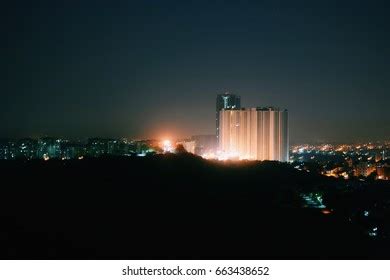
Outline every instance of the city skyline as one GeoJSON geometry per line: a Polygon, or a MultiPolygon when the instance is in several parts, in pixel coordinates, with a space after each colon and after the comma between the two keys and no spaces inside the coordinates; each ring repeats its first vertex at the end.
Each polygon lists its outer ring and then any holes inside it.
{"type": "Polygon", "coordinates": [[[0,86],[2,108],[0,112],[0,138],[36,137],[46,135],[74,138],[85,138],[94,136],[140,138],[183,138],[198,134],[213,134],[215,130],[215,95],[229,92],[243,97],[242,108],[252,104],[267,106],[275,104],[290,111],[290,143],[377,141],[390,139],[390,124],[387,111],[390,100],[389,57],[390,41],[389,36],[390,26],[386,12],[389,4],[385,1],[327,1],[323,3],[298,1],[249,1],[244,4],[231,2],[209,2],[184,3],[177,1],[158,3],[123,1],[85,1],[77,4],[40,1],[21,5],[9,2],[2,10],[2,33],[5,37],[5,47],[1,50],[3,61],[1,71],[3,82],[0,86]]]}

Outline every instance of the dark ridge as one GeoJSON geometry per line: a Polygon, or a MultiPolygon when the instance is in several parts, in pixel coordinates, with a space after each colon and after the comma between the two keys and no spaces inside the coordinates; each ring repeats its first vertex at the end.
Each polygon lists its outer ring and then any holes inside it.
{"type": "MultiPolygon", "coordinates": [[[[284,163],[266,162],[216,163],[183,153],[179,155],[162,155],[124,158],[116,157],[63,161],[0,161],[2,183],[0,189],[0,258],[5,259],[343,259],[388,258],[388,239],[371,239],[355,224],[348,221],[347,198],[355,202],[360,193],[345,194],[345,182],[299,171],[284,163]],[[303,208],[300,193],[320,190],[326,194],[327,203],[333,207],[334,213],[325,216],[320,209],[303,208]]],[[[371,190],[371,197],[377,197],[378,193],[371,190]]],[[[390,197],[387,193],[381,199],[390,197]]]]}

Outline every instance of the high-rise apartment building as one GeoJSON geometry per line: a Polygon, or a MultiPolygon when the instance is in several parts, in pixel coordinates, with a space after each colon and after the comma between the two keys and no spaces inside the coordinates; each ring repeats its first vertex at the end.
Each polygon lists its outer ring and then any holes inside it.
{"type": "Polygon", "coordinates": [[[240,109],[241,107],[241,100],[240,96],[232,94],[228,93],[222,94],[218,94],[216,100],[216,134],[217,140],[218,142],[219,134],[219,129],[220,117],[219,112],[224,109],[240,109]]]}
{"type": "Polygon", "coordinates": [[[287,110],[281,110],[271,107],[263,108],[252,108],[236,110],[226,109],[222,109],[219,114],[219,148],[220,152],[228,157],[253,160],[272,160],[285,162],[289,160],[289,147],[288,114],[287,110]]]}

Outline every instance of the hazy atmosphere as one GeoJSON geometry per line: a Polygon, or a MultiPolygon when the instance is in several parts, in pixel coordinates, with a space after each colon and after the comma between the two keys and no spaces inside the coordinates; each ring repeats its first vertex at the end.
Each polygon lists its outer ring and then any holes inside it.
{"type": "Polygon", "coordinates": [[[215,130],[215,95],[228,91],[241,96],[242,107],[272,105],[288,109],[290,113],[290,142],[317,141],[351,141],[385,139],[390,137],[390,124],[388,118],[390,78],[389,68],[390,30],[387,1],[258,1],[123,1],[33,1],[27,3],[16,1],[3,4],[1,9],[2,59],[0,92],[2,108],[0,112],[0,137],[16,137],[50,135],[70,137],[108,136],[117,137],[183,137],[195,134],[213,134],[215,130]]]}

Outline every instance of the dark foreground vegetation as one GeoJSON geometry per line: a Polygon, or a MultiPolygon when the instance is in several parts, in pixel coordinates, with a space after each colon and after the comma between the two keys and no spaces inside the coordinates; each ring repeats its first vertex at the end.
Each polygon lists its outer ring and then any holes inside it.
{"type": "Polygon", "coordinates": [[[303,208],[300,193],[314,190],[329,190],[328,202],[343,209],[343,199],[356,201],[361,198],[345,195],[344,184],[336,180],[296,170],[289,165],[274,162],[229,164],[213,163],[187,154],[144,157],[87,159],[71,161],[0,161],[1,182],[0,193],[0,258],[5,259],[206,259],[299,259],[388,258],[390,254],[387,238],[371,238],[356,223],[352,223],[347,210],[333,209],[332,213],[325,215],[321,209],[303,208]]]}

